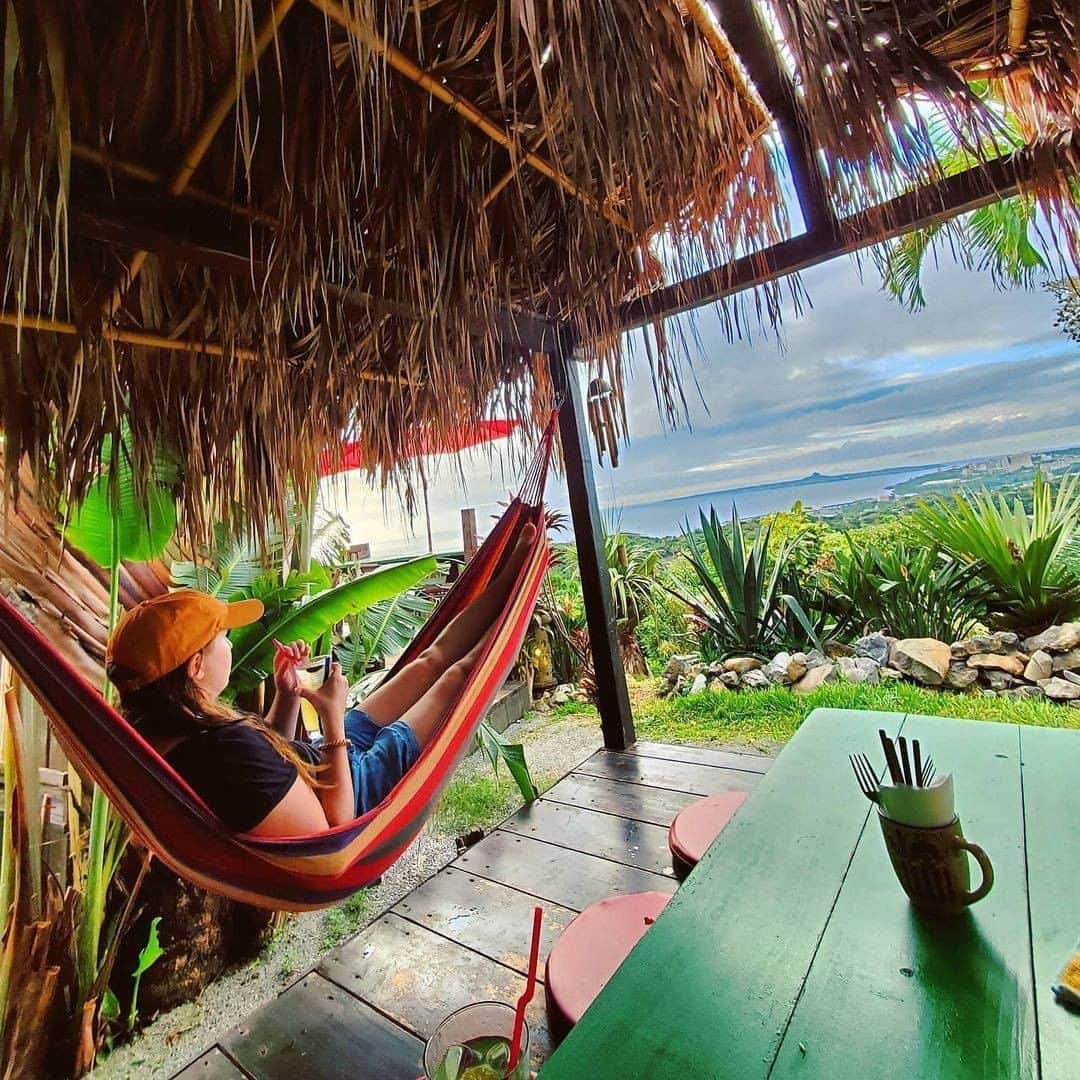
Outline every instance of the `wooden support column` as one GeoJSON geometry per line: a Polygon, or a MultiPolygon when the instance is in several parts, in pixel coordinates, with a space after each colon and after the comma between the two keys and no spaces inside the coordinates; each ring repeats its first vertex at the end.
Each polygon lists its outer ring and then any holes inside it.
{"type": "Polygon", "coordinates": [[[572,342],[567,338],[563,350],[554,351],[551,359],[552,375],[557,397],[563,401],[558,418],[584,603],[594,667],[604,744],[607,749],[621,750],[635,742],[635,732],[624,670],[619,649],[616,621],[604,548],[604,534],[594,481],[586,411],[573,357],[572,342]]]}

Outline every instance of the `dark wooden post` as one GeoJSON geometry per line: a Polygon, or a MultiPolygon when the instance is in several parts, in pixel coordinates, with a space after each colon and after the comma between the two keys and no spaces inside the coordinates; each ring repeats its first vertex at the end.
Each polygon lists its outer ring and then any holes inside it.
{"type": "Polygon", "coordinates": [[[624,669],[619,650],[617,629],[605,554],[602,521],[596,495],[586,413],[571,349],[564,349],[562,357],[552,357],[552,375],[557,394],[562,400],[559,425],[584,603],[593,659],[604,744],[607,749],[623,750],[636,740],[624,669]]]}

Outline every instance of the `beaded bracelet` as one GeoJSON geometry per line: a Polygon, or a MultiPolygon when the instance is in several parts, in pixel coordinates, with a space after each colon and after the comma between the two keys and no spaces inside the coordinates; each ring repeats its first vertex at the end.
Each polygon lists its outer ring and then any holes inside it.
{"type": "Polygon", "coordinates": [[[333,740],[325,740],[319,743],[319,748],[320,752],[339,747],[347,747],[349,740],[344,737],[333,740]]]}

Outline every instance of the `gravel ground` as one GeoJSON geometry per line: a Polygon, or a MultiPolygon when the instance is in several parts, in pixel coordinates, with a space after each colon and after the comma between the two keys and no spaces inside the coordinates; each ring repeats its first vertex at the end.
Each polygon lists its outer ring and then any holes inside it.
{"type": "MultiPolygon", "coordinates": [[[[269,1001],[319,963],[323,955],[335,947],[327,944],[327,913],[315,912],[293,916],[258,958],[218,979],[197,999],[158,1017],[134,1040],[103,1059],[91,1076],[96,1080],[155,1080],[169,1076],[262,1004],[269,1001]]],[[[601,745],[601,735],[595,714],[556,718],[532,712],[506,732],[506,738],[523,741],[532,774],[539,784],[562,776],[601,745]]],[[[380,885],[368,891],[368,902],[355,930],[359,931],[456,856],[455,836],[440,830],[437,814],[403,856],[384,876],[380,885]]],[[[475,754],[460,767],[458,776],[475,776],[491,770],[488,761],[475,754]]]]}

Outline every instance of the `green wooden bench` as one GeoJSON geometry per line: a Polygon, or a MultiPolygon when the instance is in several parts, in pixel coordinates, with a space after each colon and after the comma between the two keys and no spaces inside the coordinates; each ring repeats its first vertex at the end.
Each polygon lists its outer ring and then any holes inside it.
{"type": "Polygon", "coordinates": [[[1075,1080],[1080,1074],[1080,1017],[1055,1004],[1049,987],[1080,935],[1080,733],[890,713],[820,710],[811,715],[731,823],[541,1072],[541,1080],[624,1078],[847,1078],[1075,1080]],[[879,728],[921,740],[941,771],[955,772],[959,812],[967,835],[984,847],[995,864],[996,885],[987,898],[953,921],[931,922],[914,913],[893,875],[870,804],[860,795],[846,759],[849,752],[866,751],[877,761],[879,728]]]}

